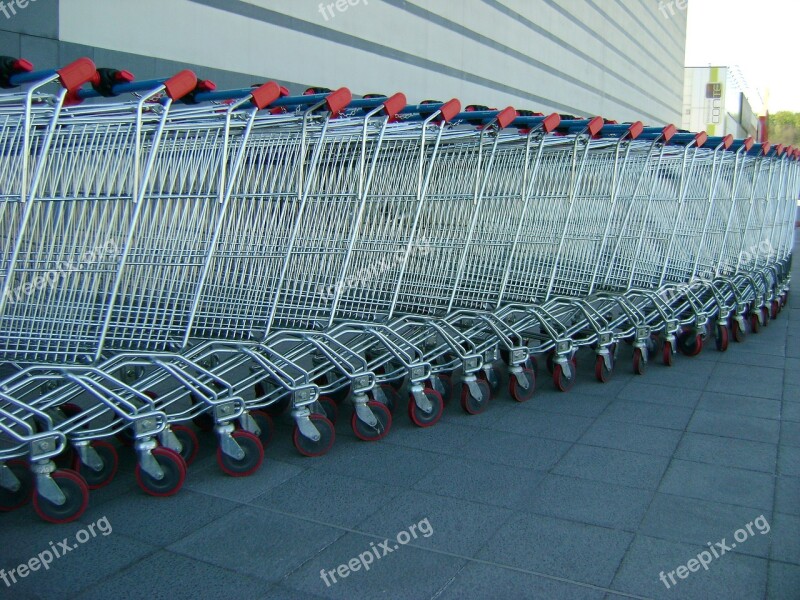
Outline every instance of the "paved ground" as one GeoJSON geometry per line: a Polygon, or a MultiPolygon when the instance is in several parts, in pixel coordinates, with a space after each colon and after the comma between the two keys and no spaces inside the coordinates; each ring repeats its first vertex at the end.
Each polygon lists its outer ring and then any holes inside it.
{"type": "Polygon", "coordinates": [[[482,416],[468,417],[452,402],[442,422],[430,430],[417,429],[400,410],[389,438],[374,445],[354,439],[342,414],[333,451],[322,459],[303,459],[291,447],[288,422],[282,423],[262,469],[250,478],[232,479],[217,470],[209,437],[180,494],[170,499],[145,497],[135,486],[129,457],[111,486],[93,493],[89,509],[79,523],[57,526],[41,523],[29,507],[0,517],[0,567],[8,571],[65,538],[73,542],[91,522],[111,534],[92,537],[60,559],[8,587],[0,581],[0,597],[7,598],[366,598],[685,598],[800,599],[800,295],[794,295],[776,322],[722,354],[709,347],[697,358],[678,357],[672,369],[653,363],[643,378],[629,374],[627,354],[609,384],[595,383],[583,356],[580,379],[570,394],[557,393],[543,380],[534,400],[518,406],[503,393],[482,416]],[[343,577],[334,570],[361,555],[366,564],[373,549],[382,558],[343,577]],[[719,555],[721,540],[732,549],[712,560],[709,541],[719,555]],[[396,540],[405,541],[413,524],[417,538],[395,550],[396,540]],[[327,586],[320,570],[333,571],[337,581],[327,586]],[[709,564],[706,572],[696,560],[699,554],[709,564]],[[390,554],[379,548],[388,537],[390,554]],[[662,570],[670,589],[658,579],[662,570]]]}

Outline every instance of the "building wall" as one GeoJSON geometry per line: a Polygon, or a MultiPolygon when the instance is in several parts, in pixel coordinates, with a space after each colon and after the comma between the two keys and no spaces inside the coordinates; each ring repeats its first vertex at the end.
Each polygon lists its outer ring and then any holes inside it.
{"type": "Polygon", "coordinates": [[[337,0],[112,0],[37,0],[11,19],[0,18],[0,42],[41,66],[58,64],[84,53],[100,65],[127,68],[141,78],[166,75],[187,65],[224,87],[274,79],[297,91],[310,84],[331,87],[346,85],[355,93],[404,91],[410,100],[459,98],[462,102],[585,115],[599,115],[620,120],[640,119],[652,124],[681,121],[686,10],[666,10],[655,0],[337,0]]]}

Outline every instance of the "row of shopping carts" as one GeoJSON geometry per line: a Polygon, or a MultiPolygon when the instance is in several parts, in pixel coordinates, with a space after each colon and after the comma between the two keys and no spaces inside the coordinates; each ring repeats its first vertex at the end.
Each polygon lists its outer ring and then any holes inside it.
{"type": "Polygon", "coordinates": [[[609,379],[625,342],[631,346],[635,373],[643,374],[655,356],[670,365],[676,352],[697,355],[710,334],[719,350],[776,317],[787,297],[800,150],[631,123],[462,106],[455,100],[408,105],[403,94],[353,97],[345,87],[293,96],[274,82],[225,92],[187,70],[167,79],[136,82],[128,72],[98,68],[86,58],[54,71],[36,71],[24,60],[0,58],[0,228],[0,357],[6,372],[0,383],[0,510],[12,510],[31,500],[42,519],[57,523],[78,518],[87,506],[89,490],[108,484],[117,472],[119,442],[135,449],[137,483],[150,495],[176,494],[197,451],[196,427],[216,434],[219,467],[233,477],[256,472],[274,432],[272,417],[288,410],[294,423],[293,444],[305,456],[321,456],[333,446],[338,403],[351,401],[351,428],[360,439],[374,441],[388,435],[396,407],[407,403],[408,417],[421,428],[436,424],[450,395],[470,414],[482,413],[499,383],[498,362],[507,366],[510,396],[521,403],[533,397],[542,357],[558,390],[569,391],[577,377],[576,351],[590,347],[598,381],[609,379]]]}

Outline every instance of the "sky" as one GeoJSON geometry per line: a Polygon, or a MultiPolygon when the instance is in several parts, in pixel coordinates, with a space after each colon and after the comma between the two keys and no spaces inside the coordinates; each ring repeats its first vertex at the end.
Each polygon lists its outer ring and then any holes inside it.
{"type": "MultiPolygon", "coordinates": [[[[797,38],[797,29],[800,22],[800,2],[796,0],[689,0],[686,51],[686,66],[738,66],[750,87],[755,88],[768,103],[768,108],[771,113],[783,110],[800,112],[800,81],[793,46],[797,38]]],[[[761,104],[757,94],[748,93],[754,109],[758,112],[761,104]]]]}

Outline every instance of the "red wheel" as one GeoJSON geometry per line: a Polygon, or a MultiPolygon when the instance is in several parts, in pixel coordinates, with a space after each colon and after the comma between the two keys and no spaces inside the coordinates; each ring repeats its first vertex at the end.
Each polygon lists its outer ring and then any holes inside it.
{"type": "Polygon", "coordinates": [[[776,299],[772,301],[771,306],[771,313],[770,315],[772,319],[773,320],[777,319],[778,315],[780,311],[780,305],[779,301],[776,299]]]}
{"type": "Polygon", "coordinates": [[[158,497],[166,497],[176,494],[181,488],[186,478],[186,465],[181,455],[166,447],[156,447],[151,452],[163,472],[162,479],[156,479],[142,469],[139,463],[136,467],[135,474],[137,483],[144,492],[150,495],[158,497]]]}
{"type": "Polygon", "coordinates": [[[310,457],[314,457],[323,455],[329,451],[335,440],[335,429],[333,424],[325,417],[321,415],[312,413],[309,417],[320,434],[320,439],[315,441],[303,436],[296,424],[293,436],[293,443],[300,454],[310,457]]]}
{"type": "Polygon", "coordinates": [[[597,355],[595,363],[595,375],[596,379],[602,383],[606,383],[610,378],[612,370],[607,367],[603,356],[597,355]]]}
{"type": "Polygon", "coordinates": [[[82,463],[77,452],[74,453],[73,464],[73,470],[79,473],[87,483],[88,489],[93,490],[101,488],[109,484],[115,476],[118,468],[118,454],[114,446],[104,440],[94,440],[90,444],[99,457],[102,463],[98,471],[89,466],[82,463]]]}
{"type": "Polygon", "coordinates": [[[19,488],[14,491],[0,487],[0,512],[8,512],[16,509],[28,503],[30,500],[34,490],[33,477],[26,462],[20,459],[13,459],[5,462],[5,464],[12,472],[19,482],[19,488]]]}
{"type": "Polygon", "coordinates": [[[491,388],[488,382],[484,379],[478,378],[475,383],[479,389],[479,397],[475,397],[466,382],[462,382],[461,397],[460,397],[462,409],[467,413],[472,415],[479,414],[485,411],[491,398],[491,388]]]}
{"type": "Polygon", "coordinates": [[[737,319],[733,318],[731,321],[731,332],[733,340],[739,343],[743,342],[745,338],[745,334],[740,325],[737,319]]]}
{"type": "Polygon", "coordinates": [[[671,367],[673,363],[673,358],[672,343],[669,341],[665,341],[663,347],[662,352],[662,356],[663,364],[671,367]]]}
{"type": "Polygon", "coordinates": [[[274,439],[274,424],[272,419],[269,414],[264,411],[258,410],[254,410],[250,411],[251,418],[253,418],[258,426],[259,432],[250,432],[256,434],[265,449],[274,439]]]}
{"type": "Polygon", "coordinates": [[[417,404],[412,393],[408,405],[409,416],[414,424],[420,427],[429,427],[435,425],[440,419],[443,413],[443,401],[439,393],[430,388],[424,388],[423,392],[433,407],[430,413],[425,413],[417,404]]]}
{"type": "Polygon", "coordinates": [[[376,386],[382,393],[382,395],[375,394],[373,391],[372,395],[374,400],[384,403],[389,409],[392,414],[394,413],[395,409],[402,399],[393,386],[386,383],[381,383],[376,386]]]}
{"type": "Polygon", "coordinates": [[[680,333],[677,338],[677,348],[680,353],[686,356],[692,357],[696,356],[702,351],[703,343],[702,336],[695,329],[687,328],[680,333]]]}
{"type": "Polygon", "coordinates": [[[338,417],[338,406],[334,400],[327,396],[320,396],[317,401],[322,409],[322,413],[331,423],[335,424],[338,417]]]}
{"type": "Polygon", "coordinates": [[[184,460],[187,467],[193,463],[199,450],[199,442],[196,434],[192,429],[184,425],[177,424],[171,426],[171,430],[178,439],[182,447],[179,453],[184,460]]]}
{"type": "Polygon", "coordinates": [[[354,411],[351,418],[351,427],[356,436],[360,439],[366,441],[377,441],[384,438],[391,429],[392,421],[392,416],[388,407],[383,403],[372,400],[367,402],[367,405],[372,411],[377,420],[376,426],[372,426],[358,418],[358,414],[354,411]]]}
{"type": "Polygon", "coordinates": [[[445,373],[437,373],[439,374],[434,374],[425,382],[425,386],[435,390],[439,393],[442,398],[445,405],[448,403],[452,394],[452,381],[450,376],[445,373]]]}
{"type": "Polygon", "coordinates": [[[569,377],[566,376],[564,372],[561,364],[556,363],[553,372],[553,379],[555,387],[562,392],[566,392],[572,389],[577,378],[577,368],[575,359],[574,358],[570,360],[570,367],[571,373],[569,377]]]}
{"type": "Polygon", "coordinates": [[[224,453],[219,446],[217,450],[217,461],[222,471],[228,475],[234,477],[243,477],[251,475],[260,468],[264,458],[264,451],[260,439],[254,434],[244,430],[236,430],[231,435],[244,453],[243,457],[239,459],[230,456],[224,453]]]}
{"type": "Polygon", "coordinates": [[[60,505],[53,503],[36,492],[33,497],[33,506],[36,513],[45,521],[58,524],[68,523],[77,519],[83,514],[87,507],[89,498],[89,489],[85,480],[75,471],[68,469],[59,469],[51,473],[51,477],[58,486],[65,497],[64,503],[60,505]]]}
{"type": "Polygon", "coordinates": [[[716,327],[716,331],[715,340],[717,350],[721,352],[725,352],[728,348],[729,344],[729,335],[727,326],[718,324],[716,327]]]}
{"type": "Polygon", "coordinates": [[[640,375],[644,375],[646,368],[647,364],[644,359],[644,357],[641,348],[635,348],[633,356],[633,369],[635,374],[640,375]]]}
{"type": "Polygon", "coordinates": [[[509,390],[511,397],[518,402],[525,402],[533,398],[535,392],[536,376],[534,369],[524,367],[521,374],[527,380],[528,388],[524,389],[519,383],[517,376],[510,374],[509,390]]]}
{"type": "Polygon", "coordinates": [[[750,327],[752,333],[757,334],[760,328],[760,324],[759,315],[755,312],[751,312],[749,316],[750,327]]]}

